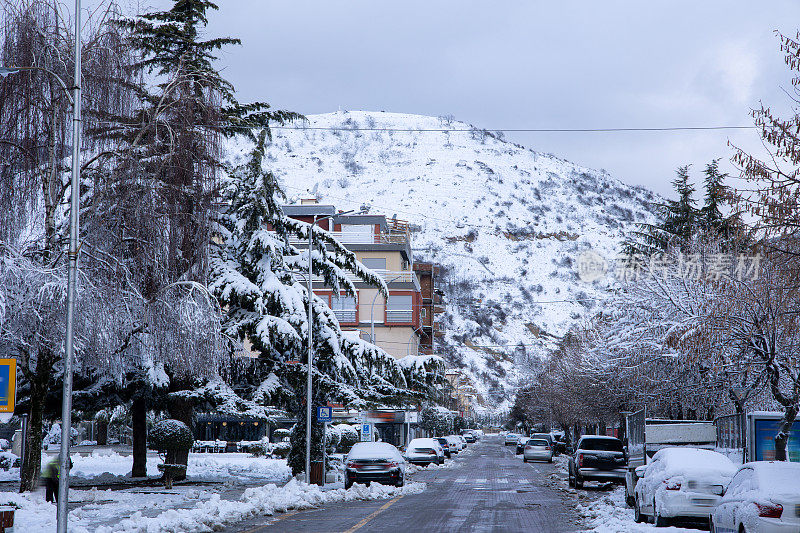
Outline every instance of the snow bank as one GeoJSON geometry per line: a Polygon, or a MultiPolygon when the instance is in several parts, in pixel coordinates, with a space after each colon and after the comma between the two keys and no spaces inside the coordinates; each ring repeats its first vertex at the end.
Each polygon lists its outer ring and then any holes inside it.
{"type": "Polygon", "coordinates": [[[637,524],[634,520],[634,511],[624,503],[624,487],[618,487],[612,492],[603,496],[596,500],[588,503],[580,503],[576,505],[576,509],[584,518],[588,526],[588,531],[599,533],[634,533],[656,531],[664,533],[696,533],[698,530],[674,527],[658,528],[650,524],[637,524]]]}
{"type": "Polygon", "coordinates": [[[411,483],[401,488],[373,484],[369,487],[355,483],[350,490],[338,489],[323,491],[317,486],[298,482],[294,479],[282,487],[272,484],[247,490],[238,501],[228,501],[220,499],[218,495],[212,496],[210,500],[201,502],[191,509],[172,509],[153,517],[145,517],[139,512],[132,514],[130,518],[122,521],[113,528],[107,527],[98,528],[97,533],[156,533],[165,532],[174,533],[186,531],[212,531],[257,515],[270,515],[295,509],[308,509],[332,503],[359,500],[387,499],[402,495],[416,494],[424,491],[425,483],[411,483]]]}

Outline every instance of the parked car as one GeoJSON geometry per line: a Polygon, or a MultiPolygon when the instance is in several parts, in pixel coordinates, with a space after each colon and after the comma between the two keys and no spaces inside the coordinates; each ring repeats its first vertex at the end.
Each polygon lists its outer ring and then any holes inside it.
{"type": "Polygon", "coordinates": [[[743,464],[734,475],[710,518],[712,532],[721,532],[728,531],[754,533],[795,532],[800,531],[800,463],[768,461],[760,461],[743,464]]]}
{"type": "Polygon", "coordinates": [[[428,465],[432,463],[438,465],[444,463],[444,452],[442,447],[438,440],[433,438],[418,438],[410,441],[405,452],[405,456],[409,463],[424,465],[428,465]]]}
{"type": "Polygon", "coordinates": [[[554,455],[559,455],[563,453],[567,453],[567,443],[566,436],[564,432],[551,432],[550,434],[552,437],[552,443],[554,455]]]}
{"type": "Polygon", "coordinates": [[[612,437],[592,435],[587,435],[580,438],[572,455],[569,460],[568,469],[568,482],[571,487],[582,488],[585,481],[607,481],[623,483],[625,479],[627,460],[627,456],[622,443],[619,439],[612,437]]]}
{"type": "Polygon", "coordinates": [[[532,438],[527,441],[523,449],[523,462],[527,462],[530,460],[538,460],[552,462],[553,458],[553,453],[551,445],[547,440],[543,439],[532,438]]]}
{"type": "Polygon", "coordinates": [[[458,436],[454,435],[445,436],[451,444],[451,453],[458,453],[466,446],[463,442],[458,436]]]}
{"type": "Polygon", "coordinates": [[[462,449],[465,449],[467,446],[467,441],[464,436],[460,435],[455,435],[462,443],[462,449]]]}
{"type": "Polygon", "coordinates": [[[551,434],[549,433],[533,433],[530,437],[530,438],[537,439],[543,439],[547,440],[552,449],[554,450],[554,446],[555,440],[551,434]]]}
{"type": "Polygon", "coordinates": [[[530,438],[523,435],[521,435],[517,440],[515,453],[518,454],[522,454],[525,445],[529,439],[530,438]]]}
{"type": "Polygon", "coordinates": [[[504,440],[504,445],[507,446],[512,445],[516,445],[517,442],[520,436],[519,434],[513,433],[507,433],[504,440]]]}
{"type": "Polygon", "coordinates": [[[435,439],[439,442],[442,447],[444,454],[446,458],[451,458],[450,444],[446,437],[436,437],[435,439]]]}
{"type": "Polygon", "coordinates": [[[463,429],[465,430],[461,430],[461,434],[465,439],[467,443],[472,443],[476,442],[477,438],[473,430],[469,429],[463,429]]]}
{"type": "Polygon", "coordinates": [[[649,463],[637,468],[637,480],[634,496],[635,521],[643,522],[651,516],[656,526],[666,526],[670,520],[677,518],[700,519],[705,522],[720,498],[726,485],[736,471],[735,465],[725,456],[712,450],[683,447],[667,447],[656,452],[649,463]]]}
{"type": "Polygon", "coordinates": [[[375,481],[384,484],[389,484],[401,487],[404,483],[404,477],[405,461],[398,449],[389,443],[381,442],[359,442],[353,445],[345,460],[345,474],[344,485],[346,490],[354,483],[368,483],[375,481]]]}

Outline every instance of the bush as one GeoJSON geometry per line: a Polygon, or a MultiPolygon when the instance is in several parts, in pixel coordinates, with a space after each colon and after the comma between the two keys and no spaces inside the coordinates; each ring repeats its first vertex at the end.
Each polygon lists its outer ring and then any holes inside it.
{"type": "Polygon", "coordinates": [[[288,455],[292,445],[288,442],[280,442],[273,445],[271,453],[273,457],[278,458],[285,459],[288,455]]]}
{"type": "Polygon", "coordinates": [[[16,468],[20,467],[20,458],[14,454],[10,452],[0,452],[0,470],[4,470],[6,471],[12,468],[16,468]]]}
{"type": "Polygon", "coordinates": [[[359,434],[354,426],[344,424],[339,426],[340,430],[339,453],[348,453],[354,444],[359,441],[359,434]]]}
{"type": "Polygon", "coordinates": [[[282,428],[280,428],[273,431],[272,437],[275,442],[281,442],[285,438],[290,436],[290,430],[282,428]]]}
{"type": "Polygon", "coordinates": [[[148,443],[152,449],[159,451],[171,451],[188,450],[192,448],[194,441],[190,430],[187,425],[180,421],[172,419],[166,419],[155,424],[148,435],[148,443]]]}

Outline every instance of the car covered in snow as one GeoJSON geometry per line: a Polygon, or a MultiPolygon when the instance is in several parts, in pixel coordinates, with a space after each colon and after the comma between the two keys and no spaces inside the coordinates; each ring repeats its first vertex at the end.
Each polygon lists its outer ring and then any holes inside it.
{"type": "Polygon", "coordinates": [[[620,440],[613,437],[594,435],[585,435],[579,439],[575,450],[568,463],[568,482],[571,487],[582,488],[584,481],[617,482],[624,483],[627,467],[627,454],[620,440]]]}
{"type": "Polygon", "coordinates": [[[505,446],[509,446],[512,445],[516,446],[517,442],[520,437],[520,435],[515,433],[508,433],[505,435],[504,444],[505,446]]]}
{"type": "Polygon", "coordinates": [[[523,462],[527,462],[530,460],[535,460],[551,462],[553,461],[553,452],[551,444],[546,439],[532,438],[525,443],[523,450],[523,462]]]}
{"type": "Polygon", "coordinates": [[[450,453],[459,453],[465,446],[461,439],[454,435],[449,435],[445,437],[450,444],[450,453]]]}
{"type": "Polygon", "coordinates": [[[432,463],[438,465],[443,463],[445,457],[443,448],[437,439],[431,438],[417,438],[410,441],[405,452],[405,458],[411,463],[421,465],[428,465],[432,463]]]}
{"type": "Polygon", "coordinates": [[[444,455],[447,459],[451,457],[450,444],[446,437],[435,437],[435,438],[439,443],[442,447],[444,454],[444,455]]]}
{"type": "Polygon", "coordinates": [[[477,438],[477,437],[474,432],[474,430],[468,429],[463,429],[465,430],[461,430],[460,434],[464,437],[467,443],[472,443],[476,442],[477,438]]]}
{"type": "Polygon", "coordinates": [[[674,518],[691,519],[700,519],[704,522],[717,504],[724,489],[736,471],[736,466],[725,456],[712,450],[683,447],[667,447],[655,453],[650,462],[637,468],[638,480],[635,489],[635,518],[637,522],[644,522],[650,516],[656,526],[666,526],[674,518]]]}
{"type": "Polygon", "coordinates": [[[405,461],[400,452],[395,446],[384,442],[360,442],[353,445],[345,460],[345,474],[344,485],[346,490],[354,483],[369,483],[373,481],[383,484],[395,485],[399,487],[404,485],[404,477],[405,461]]]}
{"type": "Polygon", "coordinates": [[[800,464],[791,462],[761,461],[743,464],[734,475],[710,517],[712,532],[783,533],[800,531],[800,464]]]}
{"type": "Polygon", "coordinates": [[[517,440],[515,453],[518,454],[522,454],[525,445],[529,439],[530,438],[524,435],[520,435],[517,440]]]}

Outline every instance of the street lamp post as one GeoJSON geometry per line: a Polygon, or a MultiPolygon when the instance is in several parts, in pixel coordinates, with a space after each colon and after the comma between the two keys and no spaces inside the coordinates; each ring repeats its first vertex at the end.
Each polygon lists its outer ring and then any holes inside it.
{"type": "Polygon", "coordinates": [[[50,70],[40,67],[4,67],[0,69],[0,75],[6,75],[24,71],[39,70],[53,77],[64,91],[73,107],[73,118],[70,217],[70,234],[68,254],[68,275],[66,321],[64,366],[62,404],[62,427],[59,468],[59,479],[57,513],[57,533],[67,533],[69,470],[69,457],[71,426],[72,389],[74,346],[74,319],[76,303],[76,294],[79,224],[79,197],[81,130],[81,0],[75,0],[74,61],[73,95],[69,96],[69,89],[61,78],[50,70]]]}
{"type": "MultiPolygon", "coordinates": [[[[306,449],[305,462],[306,480],[310,485],[311,479],[310,469],[311,465],[311,450],[312,384],[313,362],[313,344],[312,340],[313,324],[313,303],[312,280],[312,270],[313,230],[318,221],[329,219],[355,212],[355,210],[351,210],[324,217],[313,216],[313,222],[309,228],[308,243],[308,264],[307,287],[309,303],[308,306],[308,353],[307,376],[306,407],[306,449]]],[[[323,471],[323,484],[325,474],[323,471]]],[[[323,447],[325,437],[323,435],[323,447]]]]}

